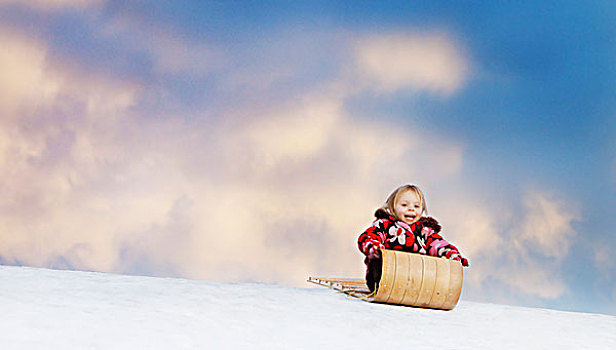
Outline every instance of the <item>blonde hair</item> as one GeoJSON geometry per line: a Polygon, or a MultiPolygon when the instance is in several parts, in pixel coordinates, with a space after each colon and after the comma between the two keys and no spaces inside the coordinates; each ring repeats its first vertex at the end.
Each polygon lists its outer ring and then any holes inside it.
{"type": "Polygon", "coordinates": [[[398,219],[395,214],[395,207],[397,204],[400,197],[405,193],[409,191],[413,191],[417,196],[419,198],[421,207],[422,207],[421,214],[423,216],[428,214],[425,198],[422,192],[416,185],[407,184],[399,187],[392,192],[387,199],[385,203],[381,208],[386,211],[391,215],[398,219]]]}

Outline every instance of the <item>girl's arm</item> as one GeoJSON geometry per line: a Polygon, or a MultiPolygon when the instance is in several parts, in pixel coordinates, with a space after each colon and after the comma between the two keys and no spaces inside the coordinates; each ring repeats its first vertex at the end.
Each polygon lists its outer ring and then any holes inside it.
{"type": "Polygon", "coordinates": [[[468,260],[462,256],[457,248],[453,245],[448,242],[441,236],[430,227],[424,227],[422,230],[422,235],[427,236],[426,244],[428,253],[430,256],[445,257],[448,259],[456,260],[461,262],[463,266],[469,266],[468,260]]]}
{"type": "Polygon", "coordinates": [[[380,219],[375,221],[368,229],[359,236],[358,241],[358,247],[360,251],[370,259],[376,258],[380,256],[380,250],[385,248],[384,244],[386,239],[386,224],[384,220],[380,219]]]}

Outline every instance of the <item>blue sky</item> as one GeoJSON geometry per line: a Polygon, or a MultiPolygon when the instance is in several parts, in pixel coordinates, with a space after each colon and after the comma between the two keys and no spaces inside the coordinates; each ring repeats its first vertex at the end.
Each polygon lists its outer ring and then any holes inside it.
{"type": "Polygon", "coordinates": [[[616,195],[616,76],[615,7],[608,2],[579,3],[483,2],[308,2],[132,1],[34,1],[0,0],[0,37],[7,45],[0,58],[1,159],[3,198],[0,203],[0,263],[228,281],[257,281],[303,286],[307,274],[362,275],[363,267],[354,240],[370,222],[372,212],[399,183],[416,182],[426,193],[431,214],[443,223],[445,237],[459,246],[472,262],[466,276],[465,299],[616,314],[616,260],[613,256],[616,195]]]}

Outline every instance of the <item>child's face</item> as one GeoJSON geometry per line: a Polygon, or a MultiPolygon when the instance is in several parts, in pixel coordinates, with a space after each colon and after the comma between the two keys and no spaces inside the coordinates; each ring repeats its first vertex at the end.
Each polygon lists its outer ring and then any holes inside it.
{"type": "Polygon", "coordinates": [[[421,218],[422,209],[422,204],[416,192],[409,190],[401,194],[395,206],[395,213],[396,217],[409,225],[417,221],[421,218]]]}

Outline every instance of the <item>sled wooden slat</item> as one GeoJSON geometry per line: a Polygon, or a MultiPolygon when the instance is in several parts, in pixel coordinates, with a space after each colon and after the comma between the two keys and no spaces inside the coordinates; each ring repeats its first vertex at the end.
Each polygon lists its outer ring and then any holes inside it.
{"type": "Polygon", "coordinates": [[[400,304],[407,305],[416,305],[420,292],[421,286],[423,279],[423,259],[419,258],[421,257],[408,254],[410,264],[409,269],[410,270],[409,277],[409,282],[407,286],[407,291],[404,298],[400,304]]]}
{"type": "Polygon", "coordinates": [[[424,260],[423,279],[418,300],[417,301],[417,306],[424,307],[428,307],[430,302],[436,281],[436,261],[429,259],[428,260],[424,260]]]}
{"type": "Polygon", "coordinates": [[[401,255],[395,255],[396,267],[396,273],[395,280],[392,291],[386,303],[397,304],[401,304],[406,292],[407,292],[410,274],[410,260],[407,254],[401,255]]]}
{"type": "Polygon", "coordinates": [[[389,299],[394,286],[396,282],[396,267],[397,269],[395,254],[383,254],[382,273],[378,291],[374,297],[374,301],[379,302],[387,303],[389,299]]]}
{"type": "Polygon", "coordinates": [[[455,264],[450,264],[450,280],[446,296],[442,309],[449,310],[453,309],[456,305],[460,297],[463,281],[463,269],[461,263],[455,264]]]}
{"type": "Polygon", "coordinates": [[[436,259],[436,281],[433,293],[429,305],[434,308],[441,308],[444,303],[449,289],[450,277],[450,265],[448,261],[444,259],[436,259]]]}

